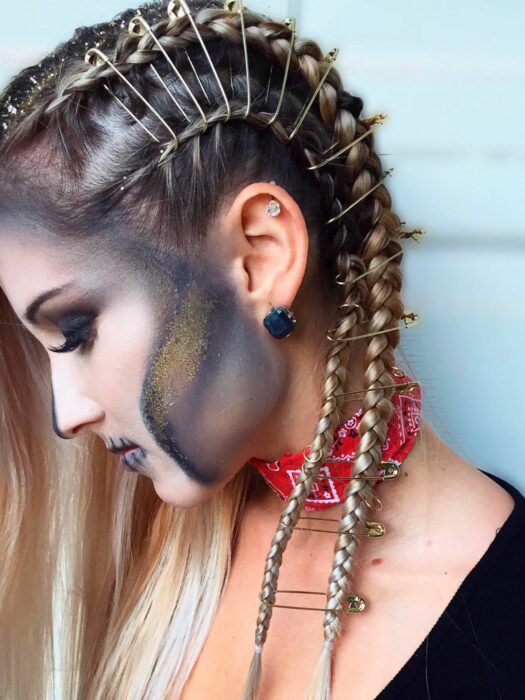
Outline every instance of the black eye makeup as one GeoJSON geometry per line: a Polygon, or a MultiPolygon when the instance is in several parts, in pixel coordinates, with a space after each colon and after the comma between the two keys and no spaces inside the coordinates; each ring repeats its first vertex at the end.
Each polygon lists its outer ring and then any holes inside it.
{"type": "Polygon", "coordinates": [[[95,334],[95,330],[93,326],[94,317],[82,315],[72,318],[65,323],[58,324],[65,338],[65,342],[60,346],[47,348],[52,352],[59,353],[65,353],[72,352],[79,348],[83,350],[87,350],[94,340],[95,334]]]}

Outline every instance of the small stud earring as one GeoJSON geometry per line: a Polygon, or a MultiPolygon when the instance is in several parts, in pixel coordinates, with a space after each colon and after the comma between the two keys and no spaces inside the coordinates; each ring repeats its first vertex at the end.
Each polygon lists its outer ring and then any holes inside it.
{"type": "Polygon", "coordinates": [[[280,339],[290,335],[294,329],[297,321],[292,311],[286,307],[273,307],[271,311],[266,316],[263,321],[263,323],[269,333],[275,338],[280,339]]]}
{"type": "Polygon", "coordinates": [[[271,199],[267,206],[266,212],[267,210],[267,212],[270,216],[275,217],[279,215],[281,211],[280,204],[277,200],[273,199],[271,199]]]}

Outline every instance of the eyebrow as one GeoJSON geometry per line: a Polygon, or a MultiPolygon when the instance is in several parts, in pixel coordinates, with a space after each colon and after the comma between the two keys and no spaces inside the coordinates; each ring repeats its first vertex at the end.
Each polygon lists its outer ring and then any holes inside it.
{"type": "Polygon", "coordinates": [[[27,308],[24,314],[24,318],[32,325],[37,325],[37,321],[36,321],[41,305],[48,300],[58,295],[73,286],[73,282],[69,282],[63,285],[46,291],[41,294],[32,301],[27,308]]]}

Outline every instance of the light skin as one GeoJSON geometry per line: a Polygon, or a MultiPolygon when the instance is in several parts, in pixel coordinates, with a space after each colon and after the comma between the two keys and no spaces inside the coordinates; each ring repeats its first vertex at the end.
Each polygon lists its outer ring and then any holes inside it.
{"type": "MultiPolygon", "coordinates": [[[[324,369],[323,347],[326,331],[335,325],[334,310],[321,300],[309,267],[309,240],[304,216],[293,198],[280,186],[264,182],[249,184],[224,205],[198,261],[154,255],[137,245],[126,257],[120,244],[90,246],[89,242],[69,245],[14,223],[0,226],[0,284],[21,322],[47,350],[50,362],[56,431],[67,439],[91,431],[107,442],[123,438],[143,448],[137,471],[151,479],[161,499],[184,508],[205,501],[226,485],[251,457],[272,461],[285,452],[297,452],[309,444],[319,417],[324,369]],[[290,337],[279,341],[268,334],[262,322],[272,305],[292,308],[299,322],[290,337]],[[84,346],[68,354],[51,351],[64,343],[64,329],[80,319],[96,330],[84,346]],[[39,315],[30,324],[23,313],[40,294],[65,285],[72,285],[42,304],[39,315]],[[280,201],[281,214],[270,217],[265,209],[272,196],[280,201]]],[[[429,507],[428,492],[430,482],[436,495],[444,483],[443,464],[455,465],[455,475],[475,471],[439,441],[438,450],[429,458],[426,474],[416,468],[422,447],[420,439],[404,463],[411,477],[388,485],[389,505],[405,517],[407,503],[429,507]]],[[[353,342],[346,391],[363,388],[363,346],[353,342]]],[[[258,500],[258,515],[275,523],[283,504],[268,488],[258,500]]],[[[343,418],[353,415],[361,403],[355,399],[344,404],[343,418]]],[[[340,505],[320,513],[326,517],[339,517],[340,505]]]]}
{"type": "Polygon", "coordinates": [[[92,431],[107,443],[124,439],[143,448],[133,463],[139,472],[151,478],[160,497],[176,506],[192,506],[207,499],[228,482],[250,458],[275,459],[283,452],[301,450],[310,438],[304,427],[315,426],[322,367],[318,351],[321,308],[313,308],[305,284],[309,242],[305,221],[297,205],[284,189],[269,183],[254,183],[237,194],[223,209],[200,256],[192,261],[159,254],[143,240],[127,247],[117,238],[94,242],[72,238],[70,243],[13,223],[1,229],[0,283],[19,319],[48,351],[52,381],[54,426],[60,437],[71,438],[92,431]],[[296,332],[280,341],[269,334],[262,322],[272,305],[292,307],[299,320],[296,332]],[[38,296],[55,289],[62,290],[43,302],[32,320],[25,317],[28,308],[38,296]],[[76,333],[86,342],[71,352],[54,352],[76,333]],[[272,195],[282,203],[280,217],[270,217],[265,209],[272,195]],[[303,399],[311,395],[313,407],[303,399]]]}

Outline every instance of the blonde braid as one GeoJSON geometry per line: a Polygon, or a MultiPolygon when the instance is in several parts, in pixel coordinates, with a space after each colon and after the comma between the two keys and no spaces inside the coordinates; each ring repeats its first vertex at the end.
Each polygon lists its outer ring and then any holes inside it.
{"type": "MultiPolygon", "coordinates": [[[[338,224],[332,247],[338,250],[335,264],[336,278],[343,287],[343,302],[337,309],[342,309],[328,349],[323,390],[323,409],[311,445],[310,457],[304,463],[283,511],[267,557],[260,596],[260,606],[255,636],[255,648],[242,700],[255,700],[260,682],[262,648],[267,636],[283,554],[325,457],[333,443],[334,431],[340,421],[342,400],[337,391],[346,385],[347,368],[341,357],[349,349],[345,340],[362,320],[362,309],[355,310],[363,304],[363,282],[357,279],[364,277],[366,266],[360,257],[345,250],[345,244],[351,243],[346,221],[342,219],[338,224]]],[[[358,190],[366,181],[366,175],[356,179],[353,189],[350,185],[367,159],[368,151],[362,140],[349,150],[343,176],[340,171],[329,169],[314,171],[318,178],[321,191],[333,214],[339,213],[350,192],[355,200],[363,193],[358,190]]],[[[351,143],[357,134],[362,135],[366,130],[366,124],[358,122],[346,107],[337,108],[339,77],[335,70],[333,80],[324,85],[319,95],[320,111],[324,122],[334,134],[334,141],[341,146],[351,143]]],[[[300,67],[309,83],[314,87],[319,81],[322,54],[314,41],[299,42],[299,52],[304,51],[299,60],[300,67]]],[[[320,161],[318,153],[305,146],[304,151],[309,163],[315,164],[320,161]]]]}
{"type": "MultiPolygon", "coordinates": [[[[345,337],[361,320],[361,315],[356,308],[359,304],[363,288],[361,284],[349,286],[344,301],[347,306],[334,334],[334,342],[328,346],[323,393],[323,404],[319,421],[315,429],[308,460],[305,460],[281,515],[277,529],[272,541],[266,560],[260,596],[260,605],[255,636],[256,646],[243,698],[249,700],[256,697],[260,677],[262,648],[266,640],[283,555],[306,500],[318,475],[322,463],[333,443],[334,431],[339,421],[339,414],[342,398],[336,393],[344,387],[348,370],[340,357],[346,350],[346,343],[338,340],[345,337]]],[[[346,280],[352,280],[364,272],[363,263],[355,256],[348,254],[340,254],[338,271],[346,280]]]]}
{"type": "MultiPolygon", "coordinates": [[[[391,200],[387,188],[382,185],[374,192],[374,219],[376,223],[366,240],[362,254],[367,267],[366,280],[368,291],[364,304],[369,320],[367,333],[375,333],[370,340],[365,358],[365,372],[363,412],[359,427],[359,440],[352,469],[352,476],[372,477],[381,465],[382,447],[386,438],[388,425],[394,411],[392,402],[393,388],[383,389],[385,385],[394,383],[390,371],[395,365],[394,349],[398,345],[400,333],[397,329],[388,333],[380,333],[383,329],[394,328],[403,315],[404,309],[400,296],[402,277],[399,265],[402,256],[400,244],[395,240],[400,231],[400,219],[390,210],[391,200]],[[387,260],[397,253],[395,260],[387,260]]],[[[360,539],[356,533],[365,531],[370,499],[373,489],[370,479],[350,479],[346,489],[338,535],[334,549],[333,566],[328,585],[326,610],[323,623],[325,640],[309,689],[308,700],[330,700],[330,660],[334,642],[340,631],[340,617],[351,580],[351,573],[360,539]]],[[[367,191],[372,184],[368,175],[362,178],[362,190],[367,191]]],[[[354,187],[356,198],[360,194],[354,187]]],[[[370,157],[377,160],[375,153],[370,157]]]]}

